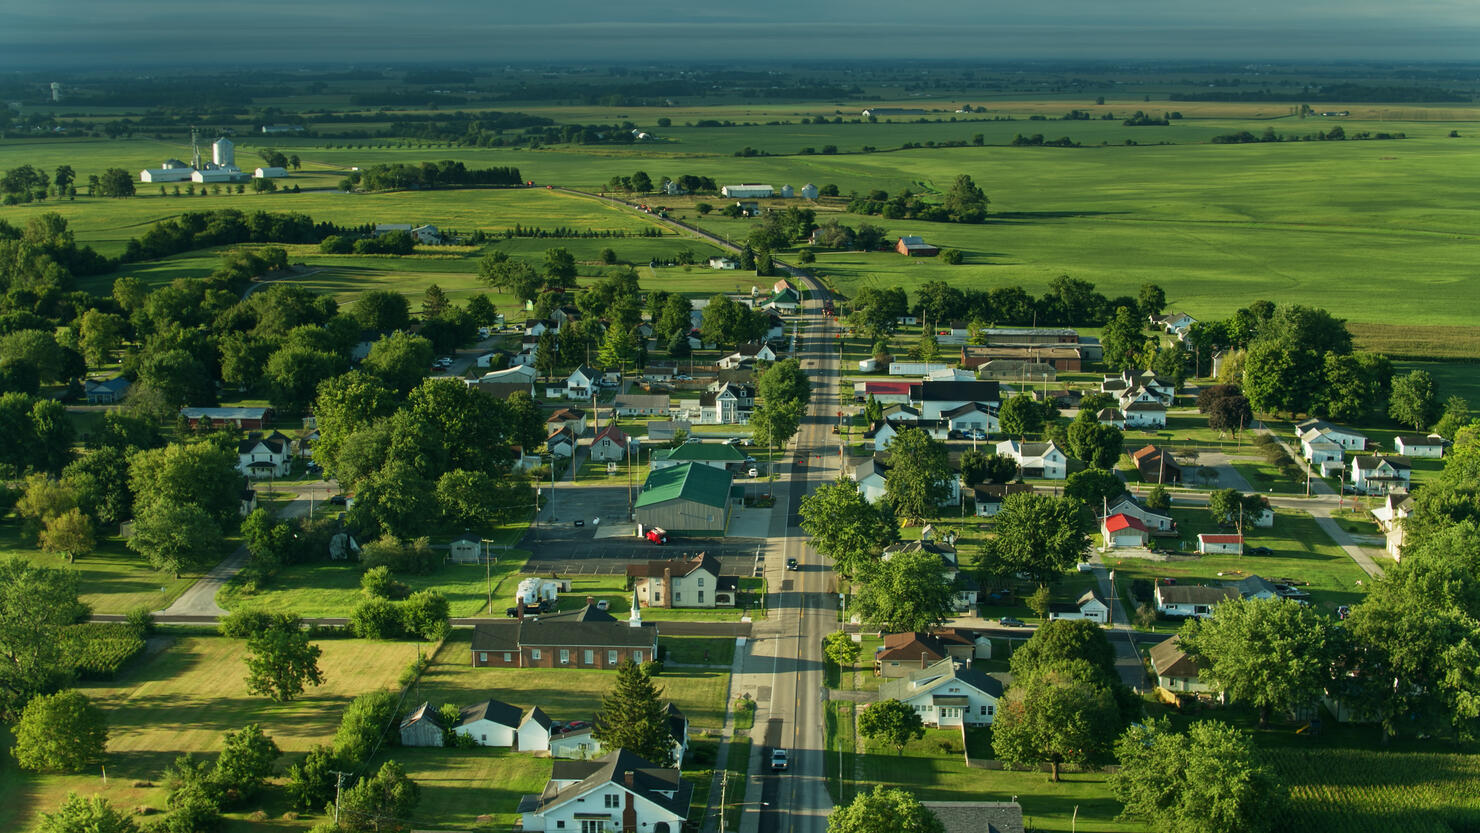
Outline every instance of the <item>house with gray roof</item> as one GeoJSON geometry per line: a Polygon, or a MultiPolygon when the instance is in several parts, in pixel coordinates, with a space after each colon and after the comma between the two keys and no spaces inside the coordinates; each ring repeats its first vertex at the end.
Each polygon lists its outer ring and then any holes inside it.
{"type": "Polygon", "coordinates": [[[1025,829],[1022,806],[1016,801],[925,801],[921,804],[933,813],[943,826],[945,833],[1024,833],[1025,829]]]}
{"type": "Polygon", "coordinates": [[[609,669],[629,658],[639,664],[656,658],[657,634],[654,624],[642,622],[640,614],[634,606],[628,621],[622,622],[590,603],[580,610],[547,615],[529,616],[509,621],[483,623],[475,626],[471,647],[471,664],[475,667],[519,667],[609,669]]]}
{"type": "Polygon", "coordinates": [[[912,708],[927,726],[948,727],[988,725],[994,722],[997,704],[1004,691],[1002,683],[989,675],[966,666],[959,666],[953,658],[948,657],[905,678],[885,680],[880,687],[880,697],[899,700],[912,708]]]}
{"type": "Polygon", "coordinates": [[[557,760],[553,762],[550,778],[541,794],[522,796],[517,807],[523,830],[538,833],[557,830],[572,833],[599,833],[604,830],[641,831],[648,833],[679,833],[687,816],[693,793],[693,784],[681,778],[679,769],[658,766],[626,750],[615,750],[594,760],[557,760]]]}
{"type": "Polygon", "coordinates": [[[519,726],[521,722],[521,711],[516,707],[496,699],[489,699],[460,709],[458,724],[453,728],[453,733],[469,737],[480,746],[511,747],[516,745],[519,726]]]}

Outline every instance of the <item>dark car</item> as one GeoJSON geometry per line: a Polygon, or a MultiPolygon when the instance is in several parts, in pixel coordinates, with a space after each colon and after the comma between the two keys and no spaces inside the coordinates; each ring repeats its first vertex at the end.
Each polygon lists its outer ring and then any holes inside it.
{"type": "Polygon", "coordinates": [[[999,624],[1005,627],[1025,627],[1026,623],[1015,617],[1002,617],[998,620],[999,624]]]}
{"type": "Polygon", "coordinates": [[[1272,549],[1266,546],[1257,546],[1248,548],[1247,555],[1268,556],[1273,554],[1272,549]]]}
{"type": "Polygon", "coordinates": [[[592,725],[588,721],[576,720],[568,723],[564,726],[566,731],[573,731],[588,728],[592,725]]]}
{"type": "Polygon", "coordinates": [[[786,560],[786,570],[795,571],[799,570],[799,563],[797,558],[793,557],[786,560]]]}
{"type": "Polygon", "coordinates": [[[348,503],[344,495],[335,495],[329,498],[330,505],[343,506],[348,503]]]}

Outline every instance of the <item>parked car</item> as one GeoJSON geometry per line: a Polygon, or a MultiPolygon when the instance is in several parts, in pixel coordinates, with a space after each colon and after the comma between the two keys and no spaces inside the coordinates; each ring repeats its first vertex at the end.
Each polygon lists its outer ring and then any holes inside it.
{"type": "Polygon", "coordinates": [[[1024,627],[1027,625],[1023,621],[1015,617],[1009,617],[1002,617],[998,620],[1000,625],[1007,627],[1024,627]]]}
{"type": "Polygon", "coordinates": [[[770,763],[770,767],[773,772],[783,771],[788,769],[789,762],[786,750],[780,749],[775,749],[772,753],[770,763]]]}
{"type": "Polygon", "coordinates": [[[754,478],[758,476],[758,469],[752,465],[747,471],[748,477],[754,478]]]}
{"type": "Polygon", "coordinates": [[[1257,546],[1248,548],[1247,554],[1251,555],[1266,556],[1272,555],[1273,553],[1272,549],[1266,546],[1257,546]]]}
{"type": "Polygon", "coordinates": [[[589,728],[591,726],[590,722],[582,720],[568,722],[565,726],[565,731],[572,731],[589,728]]]}
{"type": "Polygon", "coordinates": [[[330,505],[343,506],[347,505],[347,501],[344,495],[334,495],[329,498],[330,505]]]}
{"type": "Polygon", "coordinates": [[[600,611],[605,611],[609,610],[609,600],[605,599],[596,600],[596,609],[600,611]]]}

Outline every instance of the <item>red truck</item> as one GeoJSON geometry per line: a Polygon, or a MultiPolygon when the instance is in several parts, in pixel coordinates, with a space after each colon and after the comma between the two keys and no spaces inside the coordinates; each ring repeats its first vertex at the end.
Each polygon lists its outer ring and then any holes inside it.
{"type": "Polygon", "coordinates": [[[667,544],[669,539],[665,529],[657,527],[651,527],[646,531],[645,536],[647,540],[657,545],[667,544]]]}

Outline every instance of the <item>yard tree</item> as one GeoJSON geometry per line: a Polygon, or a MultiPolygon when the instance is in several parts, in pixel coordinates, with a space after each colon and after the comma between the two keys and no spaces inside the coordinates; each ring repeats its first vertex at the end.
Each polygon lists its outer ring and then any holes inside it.
{"type": "Polygon", "coordinates": [[[999,702],[993,726],[993,750],[998,760],[1015,765],[1049,764],[1052,781],[1058,782],[1061,765],[1068,764],[1095,769],[1112,761],[1111,748],[1124,723],[1111,687],[1096,681],[1087,663],[1079,661],[1039,670],[1025,677],[1017,677],[999,702]]]}
{"type": "Polygon", "coordinates": [[[1309,607],[1277,599],[1233,599],[1219,603],[1212,618],[1189,620],[1179,632],[1182,649],[1198,660],[1201,679],[1214,689],[1259,709],[1260,726],[1266,726],[1274,709],[1287,710],[1318,700],[1331,678],[1338,651],[1338,637],[1329,618],[1309,607]]]}
{"type": "Polygon", "coordinates": [[[76,497],[78,505],[84,514],[93,518],[103,527],[109,527],[131,518],[134,499],[128,485],[128,452],[118,447],[105,446],[86,453],[63,470],[62,482],[76,497]]]}
{"type": "Polygon", "coordinates": [[[397,292],[386,290],[373,290],[359,294],[351,306],[349,312],[360,324],[363,328],[378,333],[388,333],[405,329],[410,324],[410,303],[405,296],[397,292]]]}
{"type": "Polygon", "coordinates": [[[388,733],[388,725],[397,718],[397,695],[386,689],[379,689],[356,696],[346,708],[333,739],[333,753],[346,768],[357,768],[367,763],[380,742],[388,733]]]}
{"type": "Polygon", "coordinates": [[[658,314],[654,318],[654,328],[656,336],[666,340],[677,334],[687,335],[692,327],[692,301],[681,294],[673,293],[666,297],[658,314]]]}
{"type": "Polygon", "coordinates": [[[925,324],[932,326],[939,322],[959,318],[965,309],[965,298],[961,289],[941,280],[925,281],[916,291],[917,305],[925,324]]]}
{"type": "Polygon", "coordinates": [[[33,697],[55,691],[69,679],[71,672],[64,661],[61,646],[61,630],[85,612],[78,602],[76,574],[72,571],[36,566],[20,555],[0,559],[0,719],[13,720],[33,697]]]}
{"type": "Polygon", "coordinates": [[[24,488],[15,504],[16,514],[25,519],[27,529],[35,535],[44,524],[77,507],[76,493],[63,481],[39,473],[30,475],[23,481],[24,488]]]}
{"type": "Polygon", "coordinates": [[[1166,306],[1166,296],[1164,290],[1156,284],[1146,283],[1140,287],[1137,298],[1138,311],[1144,322],[1151,317],[1160,315],[1166,306]]]}
{"type": "Polygon", "coordinates": [[[1224,527],[1237,526],[1240,530],[1253,523],[1268,506],[1267,498],[1257,493],[1244,494],[1234,489],[1223,489],[1212,492],[1209,496],[1209,510],[1215,522],[1224,527]]]}
{"type": "Polygon", "coordinates": [[[1115,426],[1096,422],[1075,420],[1067,427],[1067,437],[1068,451],[1074,458],[1088,463],[1093,467],[1101,469],[1112,469],[1122,456],[1124,441],[1123,431],[1115,426]]]}
{"type": "Polygon", "coordinates": [[[1043,429],[1045,422],[1043,409],[1032,397],[1025,393],[1021,393],[1008,399],[1002,404],[999,415],[1000,426],[1003,433],[1009,436],[1021,438],[1040,433],[1043,429]]]}
{"type": "MultiPolygon", "coordinates": [[[[508,417],[502,400],[492,398],[464,385],[450,385],[441,380],[425,380],[410,393],[404,412],[433,428],[433,435],[440,435],[447,468],[484,471],[501,473],[507,471],[512,461],[508,432],[508,417]]],[[[398,414],[393,419],[393,425],[402,415],[398,414]]]]}
{"type": "Polygon", "coordinates": [[[1436,386],[1431,375],[1424,370],[1414,370],[1408,374],[1393,380],[1388,411],[1393,420],[1416,430],[1426,430],[1439,418],[1439,406],[1436,386]]]}
{"type": "Polygon", "coordinates": [[[857,663],[860,655],[860,646],[853,639],[851,634],[841,630],[829,633],[824,639],[824,653],[829,660],[841,668],[851,667],[857,663]]]}
{"type": "Polygon", "coordinates": [[[235,803],[255,797],[267,785],[267,779],[273,775],[275,761],[282,754],[275,742],[263,732],[260,724],[250,723],[238,730],[225,732],[223,747],[214,767],[212,779],[221,785],[223,792],[229,803],[235,803]]]}
{"type": "Polygon", "coordinates": [[[353,832],[399,830],[404,828],[403,821],[407,819],[418,804],[420,797],[420,787],[406,775],[404,769],[393,759],[383,764],[374,776],[363,780],[344,790],[336,808],[341,827],[353,832]]]}
{"type": "Polygon", "coordinates": [[[64,554],[69,562],[75,561],[77,557],[89,555],[95,547],[95,538],[91,519],[79,509],[75,507],[47,520],[40,537],[42,549],[48,552],[64,554]]]}
{"type": "Polygon", "coordinates": [[[795,402],[805,406],[811,402],[811,381],[796,359],[786,359],[774,363],[763,372],[757,382],[757,396],[767,403],[776,402],[795,402]]]}
{"type": "Polygon", "coordinates": [[[451,304],[445,292],[437,284],[433,283],[427,287],[423,294],[422,305],[422,315],[426,318],[441,318],[451,310],[451,304]]]}
{"type": "Polygon", "coordinates": [[[1218,720],[1195,720],[1184,734],[1175,731],[1166,717],[1131,726],[1114,745],[1118,768],[1108,779],[1112,794],[1125,805],[1121,818],[1137,820],[1159,830],[1195,829],[1209,833],[1262,833],[1280,827],[1280,812],[1286,792],[1260,758],[1249,734],[1218,720]]]}
{"type": "Polygon", "coordinates": [[[1125,720],[1134,720],[1140,714],[1140,705],[1134,692],[1122,684],[1115,663],[1115,652],[1104,629],[1089,620],[1052,620],[1039,627],[1021,647],[1014,651],[1010,659],[1010,669],[1014,677],[1026,678],[1034,674],[1081,662],[1080,672],[1087,680],[1103,685],[1111,691],[1125,720]]]}
{"type": "Polygon", "coordinates": [[[827,833],[945,833],[945,827],[934,813],[907,790],[876,785],[872,791],[858,793],[847,806],[835,806],[827,820],[827,833]]]}
{"type": "Polygon", "coordinates": [[[1182,342],[1178,341],[1167,346],[1157,349],[1151,357],[1150,368],[1155,374],[1172,382],[1176,387],[1180,387],[1187,377],[1193,357],[1188,351],[1182,342]]]}
{"type": "Polygon", "coordinates": [[[1163,511],[1170,508],[1171,504],[1170,494],[1163,484],[1155,484],[1146,495],[1145,502],[1148,508],[1163,511]]]}
{"type": "Polygon", "coordinates": [[[309,750],[303,760],[288,767],[286,789],[291,805],[300,811],[322,808],[332,801],[336,792],[337,772],[345,766],[338,761],[331,747],[318,745],[309,750]]]}
{"type": "Polygon", "coordinates": [[[598,358],[601,366],[626,368],[636,359],[638,343],[637,336],[632,330],[617,326],[608,327],[598,358]]]}
{"type": "Polygon", "coordinates": [[[1208,414],[1217,400],[1228,397],[1242,396],[1242,389],[1237,384],[1214,384],[1202,388],[1196,399],[1196,405],[1199,413],[1208,414]]]}
{"type": "Polygon", "coordinates": [[[985,544],[985,565],[991,575],[1011,575],[1026,571],[1037,583],[1046,584],[1060,580],[1065,572],[1083,559],[1090,545],[1091,523],[1078,500],[1041,494],[1021,493],[1007,496],[995,520],[997,534],[985,544]]]}
{"type": "Polygon", "coordinates": [[[1442,415],[1434,427],[1435,432],[1446,439],[1452,441],[1457,438],[1458,430],[1470,424],[1472,419],[1469,403],[1464,397],[1457,395],[1451,395],[1447,399],[1443,409],[1442,415]]]}
{"type": "Polygon", "coordinates": [[[736,336],[740,332],[742,316],[747,312],[745,307],[723,294],[716,294],[710,298],[708,305],[704,308],[701,323],[701,329],[705,342],[713,342],[723,347],[736,345],[740,339],[736,336]]]}
{"type": "Polygon", "coordinates": [[[1088,468],[1070,475],[1065,481],[1064,495],[1079,500],[1093,512],[1099,513],[1108,501],[1118,498],[1126,490],[1124,482],[1112,471],[1096,468],[1088,468]]]}
{"type": "Polygon", "coordinates": [[[544,264],[544,274],[545,286],[551,288],[559,288],[574,287],[576,278],[576,265],[574,257],[568,250],[562,247],[554,247],[545,251],[544,264]]]}
{"type": "Polygon", "coordinates": [[[963,484],[969,487],[989,480],[988,463],[989,455],[974,448],[969,448],[962,452],[960,459],[960,468],[963,484]]]}
{"type": "Polygon", "coordinates": [[[376,377],[361,370],[353,370],[320,384],[313,408],[320,437],[313,447],[315,461],[337,474],[340,450],[351,435],[394,412],[398,404],[392,390],[376,377]]]}
{"type": "Polygon", "coordinates": [[[1237,434],[1253,423],[1253,413],[1248,399],[1240,394],[1235,394],[1216,399],[1211,402],[1207,411],[1209,428],[1219,432],[1220,436],[1226,432],[1237,434]]]}
{"type": "Polygon", "coordinates": [[[55,813],[41,813],[36,829],[37,833],[138,833],[138,827],[129,813],[113,807],[106,798],[99,796],[84,797],[70,791],[55,813]]]}
{"type": "Polygon", "coordinates": [[[273,614],[268,627],[248,639],[245,661],[248,670],[247,687],[251,693],[264,695],[279,703],[289,702],[302,693],[307,685],[322,685],[324,678],[318,666],[321,649],[311,642],[309,633],[303,629],[301,621],[296,614],[273,614]]]}
{"type": "Polygon", "coordinates": [[[238,459],[234,449],[228,450],[212,442],[200,441],[171,444],[162,448],[147,450],[134,455],[130,462],[129,483],[135,495],[136,508],[141,515],[150,505],[163,502],[197,507],[220,527],[238,519],[243,478],[237,468],[238,459]]]}
{"type": "Polygon", "coordinates": [[[79,327],[79,344],[88,364],[95,366],[107,364],[115,351],[122,347],[123,339],[128,331],[128,322],[123,316],[92,309],[82,315],[79,327]]]}
{"type": "Polygon", "coordinates": [[[986,468],[987,482],[998,484],[1007,484],[1018,478],[1019,467],[1016,461],[1009,456],[992,453],[986,456],[986,468]]]}
{"type": "Polygon", "coordinates": [[[915,428],[905,428],[892,437],[887,445],[890,467],[885,487],[886,498],[897,513],[911,520],[917,521],[940,514],[940,505],[950,497],[952,473],[945,445],[929,436],[928,432],[915,428]]]}
{"type": "Polygon", "coordinates": [[[604,697],[594,723],[593,737],[607,749],[624,749],[661,767],[671,766],[674,759],[673,738],[661,696],[662,692],[643,669],[629,658],[618,666],[616,679],[604,697]]]}
{"type": "Polygon", "coordinates": [[[296,346],[289,346],[275,352],[268,358],[264,370],[272,404],[276,410],[285,414],[300,414],[313,402],[319,384],[345,369],[343,359],[334,353],[296,346]]]}
{"type": "Polygon", "coordinates": [[[904,747],[912,740],[923,738],[925,733],[921,716],[910,706],[898,700],[890,698],[870,703],[859,716],[857,729],[860,735],[876,742],[895,747],[898,755],[902,755],[904,747]]]}
{"type": "Polygon", "coordinates": [[[401,606],[401,614],[405,629],[408,633],[419,636],[428,641],[437,641],[445,637],[450,631],[450,610],[448,600],[437,590],[428,589],[412,593],[401,606]]]}
{"type": "Polygon", "coordinates": [[[898,531],[891,517],[869,502],[852,481],[842,478],[834,482],[823,484],[800,500],[801,525],[814,547],[832,558],[839,573],[845,576],[858,576],[875,563],[883,548],[898,539],[898,531]]]}
{"type": "Polygon", "coordinates": [[[480,260],[479,277],[492,288],[508,292],[520,301],[531,302],[537,299],[544,284],[544,278],[528,263],[521,260],[499,259],[494,256],[502,253],[496,252],[480,260]]]}
{"type": "Polygon", "coordinates": [[[1142,367],[1147,350],[1153,339],[1145,332],[1145,321],[1131,308],[1122,306],[1117,308],[1111,319],[1102,330],[1103,359],[1107,367],[1117,371],[1142,367]]]}
{"type": "Polygon", "coordinates": [[[152,403],[151,409],[158,416],[168,416],[184,405],[215,405],[215,393],[210,376],[200,361],[187,350],[173,349],[149,354],[139,366],[137,383],[130,393],[130,400],[132,404],[152,403]]]}
{"type": "Polygon", "coordinates": [[[101,708],[95,705],[80,691],[70,690],[50,695],[41,695],[27,703],[14,729],[15,742],[11,751],[21,768],[33,772],[76,773],[89,769],[104,759],[108,732],[106,716],[101,708]]]}
{"type": "Polygon", "coordinates": [[[171,573],[177,578],[184,572],[203,568],[221,557],[224,550],[224,541],[219,525],[201,506],[168,499],[154,499],[137,513],[133,534],[126,543],[128,547],[146,558],[152,569],[171,573]]]}
{"type": "Polygon", "coordinates": [[[879,625],[885,632],[928,631],[944,622],[951,614],[955,590],[945,574],[940,556],[926,551],[905,551],[892,554],[890,558],[868,569],[860,578],[861,586],[856,598],[855,610],[863,621],[879,625]]]}
{"type": "Polygon", "coordinates": [[[1388,397],[1392,382],[1391,362],[1383,356],[1371,353],[1340,354],[1329,352],[1324,355],[1321,384],[1316,400],[1317,411],[1330,418],[1342,421],[1356,421],[1376,410],[1388,397]]]}
{"type": "Polygon", "coordinates": [[[1250,346],[1245,356],[1242,388],[1253,409],[1260,412],[1304,413],[1310,410],[1320,383],[1321,357],[1311,351],[1296,349],[1275,341],[1260,340],[1250,346]]]}
{"type": "Polygon", "coordinates": [[[539,406],[527,392],[515,391],[505,402],[509,439],[513,444],[521,446],[526,452],[535,449],[545,440],[544,423],[545,416],[539,406]]]}
{"type": "Polygon", "coordinates": [[[753,411],[750,421],[753,443],[772,449],[784,448],[798,430],[806,407],[800,402],[762,402],[753,411]]]}
{"type": "Polygon", "coordinates": [[[388,388],[403,396],[422,382],[435,355],[430,341],[422,337],[403,332],[396,332],[375,342],[361,365],[362,369],[381,380],[388,388]]]}

